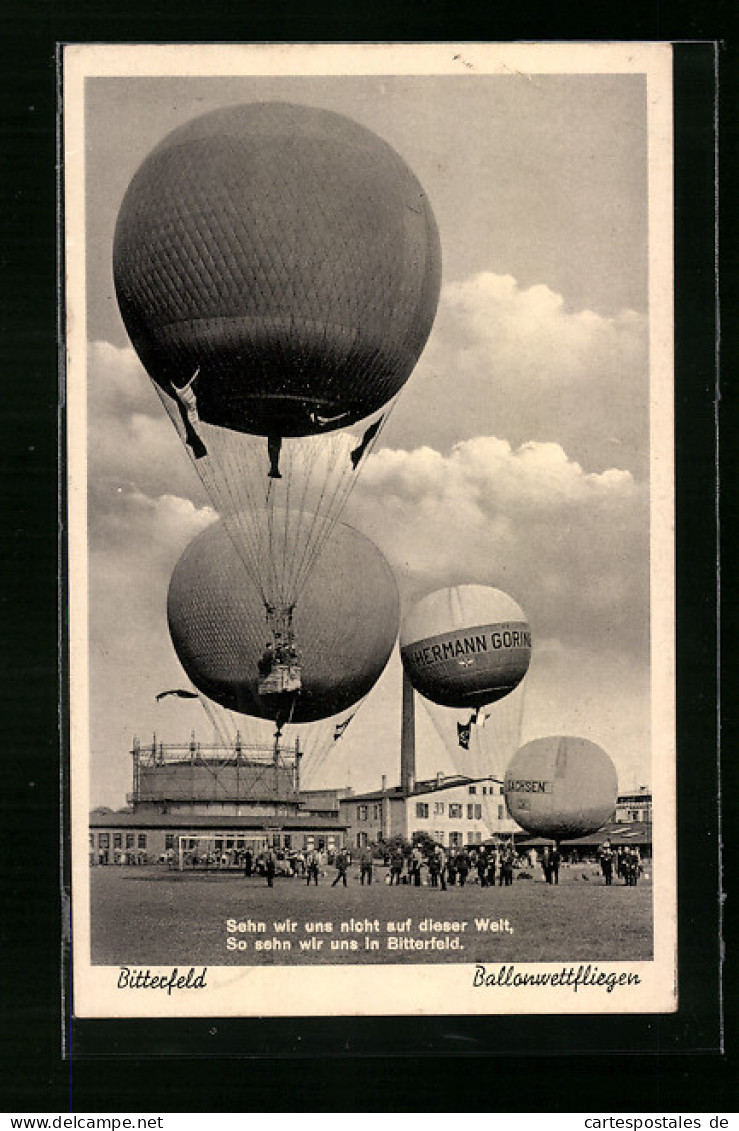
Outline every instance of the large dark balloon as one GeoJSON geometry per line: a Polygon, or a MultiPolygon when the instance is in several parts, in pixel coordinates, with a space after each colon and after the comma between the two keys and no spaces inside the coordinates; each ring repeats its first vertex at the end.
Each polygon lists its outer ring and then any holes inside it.
{"type": "Polygon", "coordinates": [[[480,585],[464,585],[435,591],[419,601],[404,618],[400,636],[401,659],[414,688],[432,702],[448,707],[477,708],[501,699],[516,688],[528,670],[531,650],[531,633],[524,613],[513,599],[498,589],[480,585]]]}
{"type": "MultiPolygon", "coordinates": [[[[294,613],[295,643],[299,651],[303,686],[289,721],[312,722],[347,709],[369,692],[382,673],[396,641],[399,619],[399,599],[396,581],[387,562],[374,544],[351,527],[338,523],[324,547],[294,613]]],[[[269,706],[257,694],[258,664],[268,638],[263,600],[249,579],[225,527],[218,521],[192,541],[175,566],[169,586],[167,613],[171,637],[182,666],[194,685],[204,694],[226,708],[251,715],[274,718],[269,706]]]]}
{"type": "Polygon", "coordinates": [[[383,406],[406,382],[426,342],[435,315],[440,285],[440,243],[433,214],[419,182],[398,154],[370,130],[335,112],[277,102],[234,106],[207,114],[170,133],[148,156],[130,183],[119,213],[114,242],[114,276],[119,305],[128,333],[151,378],[168,394],[200,371],[196,388],[200,420],[236,430],[261,434],[298,435],[349,425],[383,406]]]}
{"type": "Polygon", "coordinates": [[[584,836],[601,828],[614,812],[617,799],[617,774],[611,758],[596,744],[583,738],[560,736],[535,739],[520,748],[511,761],[505,775],[505,796],[509,815],[527,831],[559,840],[584,836]]]}

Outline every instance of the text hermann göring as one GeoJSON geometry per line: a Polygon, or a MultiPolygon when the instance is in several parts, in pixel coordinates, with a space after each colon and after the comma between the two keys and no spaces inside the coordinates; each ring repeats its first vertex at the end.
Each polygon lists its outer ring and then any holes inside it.
{"type": "Polygon", "coordinates": [[[266,921],[251,919],[239,920],[232,918],[226,919],[226,950],[233,951],[275,952],[280,951],[350,953],[384,950],[392,952],[409,951],[464,951],[465,934],[473,923],[476,933],[514,933],[514,929],[507,918],[475,917],[473,921],[440,919],[429,916],[417,921],[411,918],[384,920],[377,918],[350,918],[337,922],[313,919],[302,921],[290,918],[266,921]]]}

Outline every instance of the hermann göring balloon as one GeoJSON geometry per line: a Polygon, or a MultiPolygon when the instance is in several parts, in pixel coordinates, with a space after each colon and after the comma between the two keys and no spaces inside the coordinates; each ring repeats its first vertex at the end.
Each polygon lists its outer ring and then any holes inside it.
{"type": "Polygon", "coordinates": [[[531,653],[531,633],[524,612],[512,598],[498,589],[480,585],[464,585],[434,592],[417,603],[403,620],[400,639],[401,655],[404,667],[415,689],[432,702],[449,707],[476,709],[501,699],[516,688],[527,672],[531,653]]]}

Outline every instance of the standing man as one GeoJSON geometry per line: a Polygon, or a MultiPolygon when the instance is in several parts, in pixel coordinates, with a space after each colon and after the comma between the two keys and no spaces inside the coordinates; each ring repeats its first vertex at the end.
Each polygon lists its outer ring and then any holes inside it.
{"type": "Polygon", "coordinates": [[[501,879],[505,886],[511,886],[513,882],[513,876],[514,854],[512,848],[508,848],[505,852],[500,867],[501,879]]]}
{"type": "Polygon", "coordinates": [[[360,854],[360,882],[363,886],[366,878],[368,886],[371,885],[373,876],[373,858],[370,846],[364,846],[360,854]]]}
{"type": "Polygon", "coordinates": [[[487,884],[491,887],[495,887],[496,874],[497,858],[498,857],[497,848],[490,850],[487,859],[487,884]]]}
{"type": "Polygon", "coordinates": [[[488,867],[487,854],[484,848],[481,848],[477,856],[476,865],[480,887],[487,887],[487,877],[488,867]]]}
{"type": "Polygon", "coordinates": [[[637,886],[638,876],[640,868],[640,861],[638,853],[635,848],[626,849],[626,873],[628,886],[637,886]]]}
{"type": "Polygon", "coordinates": [[[410,879],[414,886],[421,886],[421,875],[422,855],[419,846],[415,845],[412,850],[410,862],[410,879]]]}
{"type": "Polygon", "coordinates": [[[310,885],[312,879],[316,887],[318,885],[319,863],[319,856],[317,851],[313,848],[307,853],[306,860],[307,887],[310,885]]]}
{"type": "Polygon", "coordinates": [[[265,870],[267,881],[267,886],[271,888],[273,887],[277,861],[275,852],[272,847],[269,847],[265,856],[265,870]]]}
{"type": "Polygon", "coordinates": [[[429,855],[427,861],[427,865],[429,876],[430,885],[433,889],[438,887],[439,873],[439,867],[438,846],[435,846],[429,855]]]}
{"type": "Polygon", "coordinates": [[[606,886],[612,886],[613,866],[613,860],[614,854],[609,840],[606,840],[601,847],[599,854],[601,870],[603,875],[606,886]]]}
{"type": "Polygon", "coordinates": [[[400,846],[396,845],[391,856],[390,879],[390,885],[394,884],[400,885],[401,876],[403,867],[403,855],[400,846]]]}
{"type": "Polygon", "coordinates": [[[542,859],[542,868],[547,884],[552,884],[552,873],[551,852],[548,846],[544,848],[542,859]]]}
{"type": "Polygon", "coordinates": [[[435,849],[435,856],[438,862],[440,886],[443,891],[447,890],[446,880],[447,864],[447,858],[444,849],[441,845],[437,845],[435,849]]]}
{"type": "Polygon", "coordinates": [[[557,846],[556,843],[550,854],[550,861],[553,884],[558,885],[559,868],[561,861],[561,855],[557,846]]]}
{"type": "Polygon", "coordinates": [[[336,853],[335,862],[337,870],[337,874],[331,885],[333,888],[341,879],[343,886],[347,887],[347,876],[348,860],[346,852],[343,848],[336,853]]]}

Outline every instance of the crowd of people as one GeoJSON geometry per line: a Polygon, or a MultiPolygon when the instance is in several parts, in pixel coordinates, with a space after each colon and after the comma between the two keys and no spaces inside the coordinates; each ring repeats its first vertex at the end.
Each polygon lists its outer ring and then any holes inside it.
{"type": "MultiPolygon", "coordinates": [[[[330,869],[335,869],[330,886],[348,886],[351,864],[357,865],[351,874],[363,887],[379,880],[391,886],[428,886],[446,891],[448,887],[462,887],[471,882],[483,887],[512,886],[516,871],[521,878],[532,879],[531,866],[537,855],[533,852],[520,854],[511,843],[492,846],[467,846],[447,851],[442,846],[402,845],[398,843],[388,852],[379,855],[376,846],[367,846],[359,850],[355,859],[346,847],[331,853],[316,849],[291,854],[286,860],[271,848],[259,856],[254,870],[265,875],[270,886],[278,871],[305,879],[308,885],[318,885],[320,877],[330,878],[330,869]]],[[[627,885],[634,885],[642,868],[637,849],[612,850],[607,841],[597,857],[607,886],[612,882],[613,870],[627,885]]],[[[547,884],[558,884],[562,856],[557,846],[544,848],[539,860],[547,884]]],[[[245,875],[253,874],[251,867],[247,866],[245,875]]]]}
{"type": "MultiPolygon", "coordinates": [[[[355,859],[346,847],[331,852],[324,848],[301,851],[286,851],[269,847],[259,852],[247,847],[233,847],[219,851],[209,848],[187,850],[181,863],[186,870],[195,869],[242,871],[245,877],[262,876],[270,887],[278,875],[304,879],[307,884],[316,886],[335,869],[331,885],[347,886],[352,863],[357,866],[354,875],[364,887],[380,880],[392,886],[429,886],[433,888],[463,887],[471,881],[483,887],[511,886],[517,871],[521,878],[529,878],[538,857],[533,850],[523,854],[510,843],[445,849],[439,844],[405,844],[397,841],[392,847],[366,846],[358,850],[355,859]]],[[[643,869],[638,847],[616,846],[607,839],[597,851],[597,864],[607,887],[616,879],[635,887],[643,869]]],[[[558,885],[562,855],[555,845],[543,848],[538,860],[547,884],[558,885]]],[[[123,852],[117,849],[112,857],[101,849],[97,860],[91,857],[91,863],[143,864],[152,862],[143,850],[123,852]]],[[[181,864],[173,849],[168,849],[164,861],[172,870],[181,864]]]]}
{"type": "Polygon", "coordinates": [[[643,872],[639,850],[634,846],[618,846],[615,850],[610,841],[606,840],[599,850],[598,857],[600,866],[606,886],[612,886],[614,873],[628,886],[636,886],[639,877],[643,872]]]}

